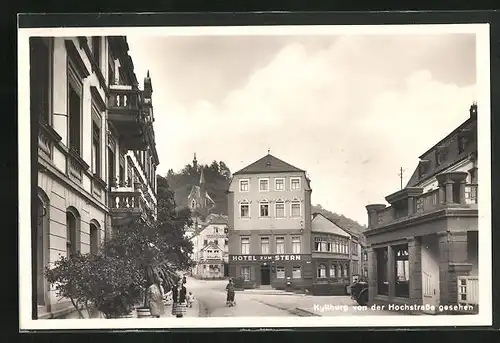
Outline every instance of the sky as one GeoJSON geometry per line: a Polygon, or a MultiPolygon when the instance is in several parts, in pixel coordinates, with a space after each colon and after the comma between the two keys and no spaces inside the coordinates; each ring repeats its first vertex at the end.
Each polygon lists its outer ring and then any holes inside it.
{"type": "Polygon", "coordinates": [[[468,118],[470,104],[476,100],[476,42],[474,34],[413,35],[254,36],[127,36],[137,76],[141,83],[148,70],[152,79],[156,142],[160,161],[158,173],[164,176],[169,169],[178,171],[191,162],[195,152],[199,162],[225,161],[233,173],[266,155],[269,149],[274,156],[308,172],[312,188],[312,203],[355,220],[362,224],[367,224],[366,204],[385,203],[386,196],[400,189],[399,169],[403,167],[403,184],[407,182],[418,162],[418,157],[468,118]]]}

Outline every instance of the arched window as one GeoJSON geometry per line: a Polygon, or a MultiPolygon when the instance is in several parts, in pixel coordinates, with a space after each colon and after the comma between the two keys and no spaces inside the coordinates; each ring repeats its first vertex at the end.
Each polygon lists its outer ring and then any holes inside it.
{"type": "Polygon", "coordinates": [[[317,273],[317,277],[320,278],[326,278],[326,265],[322,263],[318,265],[317,273]]]}
{"type": "Polygon", "coordinates": [[[278,218],[284,218],[285,216],[285,204],[283,200],[282,199],[278,199],[275,203],[275,217],[278,218]]]}
{"type": "Polygon", "coordinates": [[[77,210],[71,207],[67,209],[66,214],[66,243],[67,257],[69,257],[79,251],[80,251],[80,216],[77,210]]]}
{"type": "Polygon", "coordinates": [[[96,221],[92,220],[90,224],[90,253],[94,254],[98,253],[99,249],[100,241],[100,229],[99,225],[96,221]]]}
{"type": "Polygon", "coordinates": [[[191,207],[193,210],[196,206],[196,203],[194,199],[193,199],[191,203],[191,207]]]}
{"type": "Polygon", "coordinates": [[[330,269],[330,276],[331,278],[336,277],[336,265],[332,263],[330,269]]]}
{"type": "Polygon", "coordinates": [[[259,205],[260,207],[260,212],[259,216],[262,217],[268,217],[270,216],[269,209],[269,201],[265,199],[263,200],[261,200],[259,205]]]}

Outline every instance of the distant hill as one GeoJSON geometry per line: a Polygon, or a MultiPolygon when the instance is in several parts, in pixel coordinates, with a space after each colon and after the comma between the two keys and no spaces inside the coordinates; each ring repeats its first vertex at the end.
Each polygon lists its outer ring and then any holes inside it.
{"type": "MultiPolygon", "coordinates": [[[[227,215],[228,209],[227,195],[226,192],[229,186],[232,175],[230,170],[224,162],[213,161],[211,165],[199,165],[195,167],[191,164],[186,165],[181,171],[177,172],[169,170],[166,178],[168,182],[170,189],[174,191],[174,196],[177,208],[188,207],[187,199],[193,185],[199,185],[201,168],[203,168],[208,193],[215,203],[215,207],[211,212],[220,214],[227,215]]],[[[325,209],[320,205],[312,205],[312,213],[318,212],[336,223],[341,227],[356,233],[362,233],[366,230],[365,226],[341,214],[338,214],[325,209]]]]}
{"type": "Polygon", "coordinates": [[[344,216],[345,215],[334,213],[325,209],[320,205],[312,205],[312,213],[320,213],[329,219],[337,224],[341,227],[351,231],[355,233],[362,233],[368,228],[365,226],[360,224],[356,221],[344,216]]]}

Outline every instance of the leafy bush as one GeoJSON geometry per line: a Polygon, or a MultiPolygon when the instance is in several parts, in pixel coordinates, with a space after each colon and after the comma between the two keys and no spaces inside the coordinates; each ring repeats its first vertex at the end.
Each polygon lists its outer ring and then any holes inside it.
{"type": "Polygon", "coordinates": [[[137,272],[129,261],[109,256],[77,253],[69,258],[63,257],[56,261],[54,268],[45,270],[48,282],[55,285],[56,294],[60,297],[69,299],[78,312],[80,317],[83,318],[82,309],[86,309],[90,315],[91,308],[95,308],[104,314],[106,318],[113,318],[128,314],[136,303],[141,299],[141,284],[142,276],[137,272]]]}

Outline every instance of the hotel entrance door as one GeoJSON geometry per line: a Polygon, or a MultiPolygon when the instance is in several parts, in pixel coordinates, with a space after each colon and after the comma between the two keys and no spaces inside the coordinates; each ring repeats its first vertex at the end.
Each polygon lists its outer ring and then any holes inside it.
{"type": "Polygon", "coordinates": [[[261,285],[270,285],[270,266],[266,264],[264,264],[260,266],[261,280],[261,285]]]}

